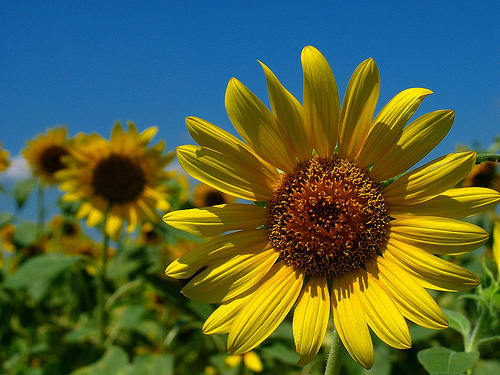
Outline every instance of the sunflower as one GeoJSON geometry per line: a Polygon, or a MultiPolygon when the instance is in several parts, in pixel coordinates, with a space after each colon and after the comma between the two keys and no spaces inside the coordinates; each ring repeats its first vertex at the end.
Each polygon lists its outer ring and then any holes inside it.
{"type": "Polygon", "coordinates": [[[231,203],[235,202],[235,197],[223,192],[208,185],[204,184],[198,184],[195,188],[193,194],[193,203],[195,207],[203,207],[231,203]]]}
{"type": "Polygon", "coordinates": [[[65,168],[61,158],[69,154],[69,141],[67,138],[67,128],[59,126],[54,128],[47,129],[46,134],[40,134],[34,139],[28,141],[26,148],[21,152],[33,170],[33,174],[39,177],[43,185],[48,184],[53,185],[57,183],[56,173],[65,168]]]}
{"type": "Polygon", "coordinates": [[[229,118],[244,142],[204,120],[192,117],[186,119],[189,132],[200,146],[188,145],[177,148],[179,163],[193,177],[223,192],[256,204],[236,203],[171,212],[164,216],[164,221],[171,226],[212,239],[169,265],[165,274],[175,278],[192,278],[182,290],[187,297],[207,303],[222,303],[203,324],[205,334],[228,334],[228,353],[241,354],[254,349],[275,330],[296,303],[292,327],[300,365],[307,364],[317,353],[323,341],[332,310],[335,328],[350,355],[365,368],[373,366],[374,354],[369,328],[386,343],[396,348],[410,348],[411,339],[405,318],[427,328],[442,329],[448,326],[446,317],[426,290],[461,291],[475,287],[480,281],[474,274],[437,256],[466,253],[482,245],[489,236],[482,228],[456,219],[478,213],[500,200],[499,193],[485,188],[454,188],[470,171],[477,160],[474,152],[453,153],[439,158],[396,178],[419,161],[439,143],[449,130],[454,118],[454,111],[441,110],[425,114],[405,126],[422,101],[432,91],[422,88],[410,88],[396,95],[373,119],[380,87],[378,68],[372,58],[362,62],[353,73],[341,106],[335,80],[329,64],[320,52],[311,46],[302,51],[304,91],[302,104],[284,88],[273,73],[263,64],[271,105],[271,111],[242,83],[232,77],[227,88],[225,102],[229,118]]]}
{"type": "Polygon", "coordinates": [[[9,159],[9,152],[6,150],[2,149],[2,145],[0,142],[0,172],[4,171],[5,170],[9,167],[10,164],[9,159]]]}
{"type": "Polygon", "coordinates": [[[88,226],[94,226],[102,222],[107,211],[106,232],[116,239],[121,230],[124,220],[128,223],[127,229],[130,233],[137,225],[147,219],[156,220],[158,216],[156,210],[169,210],[167,189],[163,183],[173,177],[173,172],[164,171],[165,166],[173,160],[174,152],[163,154],[165,145],[163,141],[149,148],[149,144],[157,131],[157,127],[151,127],[140,133],[132,122],[128,122],[128,132],[123,130],[120,121],[113,127],[110,142],[97,134],[86,135],[82,134],[78,135],[69,155],[63,160],[68,167],[57,174],[62,180],[60,187],[65,193],[62,200],[71,201],[84,201],[77,213],[77,219],[86,217],[88,226]]]}

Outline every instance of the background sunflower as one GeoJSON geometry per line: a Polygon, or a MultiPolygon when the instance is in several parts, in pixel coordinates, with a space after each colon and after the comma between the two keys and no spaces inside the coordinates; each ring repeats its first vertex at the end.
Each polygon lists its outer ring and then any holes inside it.
{"type": "Polygon", "coordinates": [[[164,211],[169,209],[167,181],[175,176],[175,172],[164,170],[174,157],[173,151],[163,155],[166,142],[162,141],[153,146],[148,146],[157,131],[157,127],[151,127],[140,133],[132,122],[128,122],[128,131],[123,130],[120,122],[116,122],[109,141],[97,134],[86,135],[81,134],[76,137],[74,146],[64,161],[68,168],[58,174],[62,181],[60,187],[64,192],[63,201],[83,201],[77,213],[77,218],[86,218],[88,226],[95,226],[101,222],[107,212],[106,232],[116,239],[120,232],[124,221],[128,222],[127,231],[132,232],[138,224],[148,219],[154,221],[158,219],[156,209],[164,211]]]}
{"type": "Polygon", "coordinates": [[[5,171],[3,170],[7,169],[10,164],[9,159],[9,152],[6,150],[2,149],[2,145],[0,142],[0,172],[5,171]]]}
{"type": "Polygon", "coordinates": [[[40,134],[35,139],[27,141],[27,147],[21,152],[33,170],[33,174],[39,177],[42,184],[46,184],[53,185],[57,183],[56,173],[65,167],[61,160],[63,156],[68,155],[70,146],[70,142],[67,138],[67,127],[55,127],[51,129],[47,129],[46,134],[40,134]]]}

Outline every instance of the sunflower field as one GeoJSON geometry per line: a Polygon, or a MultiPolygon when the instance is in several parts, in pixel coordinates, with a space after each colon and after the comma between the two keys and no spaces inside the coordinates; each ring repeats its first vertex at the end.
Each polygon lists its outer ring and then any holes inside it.
{"type": "MultiPolygon", "coordinates": [[[[0,374],[30,375],[173,374],[237,375],[250,374],[500,374],[500,220],[497,206],[500,199],[500,137],[486,148],[459,146],[449,154],[423,164],[419,162],[443,139],[453,125],[454,111],[440,110],[411,118],[431,90],[416,88],[401,91],[375,114],[380,86],[379,70],[373,59],[365,60],[355,69],[341,103],[333,72],[323,55],[313,47],[305,47],[301,55],[304,83],[303,104],[294,97],[267,66],[262,64],[269,91],[270,109],[239,80],[230,79],[224,103],[238,137],[200,118],[188,117],[185,122],[195,144],[169,150],[165,140],[155,140],[156,126],[140,130],[133,122],[116,122],[108,134],[84,134],[65,126],[53,126],[27,142],[22,154],[29,167],[31,177],[11,183],[1,179],[0,192],[15,210],[0,209],[0,374]]],[[[0,175],[10,168],[11,154],[0,146],[0,175]]]]}

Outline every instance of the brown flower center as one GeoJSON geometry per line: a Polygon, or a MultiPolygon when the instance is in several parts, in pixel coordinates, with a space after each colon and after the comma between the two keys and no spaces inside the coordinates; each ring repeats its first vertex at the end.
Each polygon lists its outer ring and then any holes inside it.
{"type": "Polygon", "coordinates": [[[274,193],[274,198],[268,203],[270,242],[280,254],[280,258],[289,265],[304,269],[308,275],[333,277],[344,274],[355,268],[363,267],[366,260],[377,254],[387,241],[389,217],[386,204],[381,193],[381,186],[370,179],[367,171],[344,159],[335,157],[329,158],[321,158],[316,156],[298,165],[291,173],[284,174],[274,193]]]}
{"type": "Polygon", "coordinates": [[[65,148],[60,146],[51,146],[46,149],[41,153],[40,160],[40,164],[43,170],[48,173],[52,175],[56,172],[60,170],[65,168],[65,165],[61,162],[61,157],[67,155],[69,151],[65,148]]]}
{"type": "Polygon", "coordinates": [[[143,191],[146,183],[145,176],[143,169],[132,160],[125,156],[113,154],[107,158],[100,161],[97,165],[94,171],[92,181],[92,185],[96,194],[100,195],[111,203],[116,203],[120,204],[136,200],[143,191]]]}
{"type": "Polygon", "coordinates": [[[204,206],[210,206],[222,204],[228,203],[225,197],[222,192],[216,191],[210,191],[205,195],[204,200],[204,206]]]}

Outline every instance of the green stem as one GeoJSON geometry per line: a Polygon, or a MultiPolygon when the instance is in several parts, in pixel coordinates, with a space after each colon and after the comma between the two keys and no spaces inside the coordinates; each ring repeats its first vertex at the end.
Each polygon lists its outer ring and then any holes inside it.
{"type": "Polygon", "coordinates": [[[329,354],[328,355],[327,362],[324,374],[327,375],[339,375],[343,359],[344,349],[341,340],[335,327],[334,327],[332,331],[332,341],[329,354]]]}
{"type": "Polygon", "coordinates": [[[107,251],[109,244],[110,238],[106,231],[106,225],[109,209],[109,207],[104,214],[103,224],[103,245],[100,258],[100,269],[98,273],[97,284],[97,317],[98,339],[98,343],[103,346],[105,339],[105,330],[106,326],[105,311],[105,291],[106,271],[107,251]]]}
{"type": "Polygon", "coordinates": [[[477,346],[478,336],[482,329],[487,317],[488,313],[487,309],[483,307],[482,306],[481,311],[475,326],[469,337],[465,350],[466,352],[470,352],[476,350],[477,346]]]}
{"type": "Polygon", "coordinates": [[[498,154],[492,154],[484,153],[480,153],[479,155],[478,153],[476,160],[476,164],[479,164],[486,161],[495,161],[500,162],[500,155],[498,154]]]}
{"type": "Polygon", "coordinates": [[[38,244],[41,244],[41,239],[42,241],[44,223],[45,219],[44,196],[44,188],[41,182],[38,183],[37,202],[37,229],[36,236],[38,244]]]}

